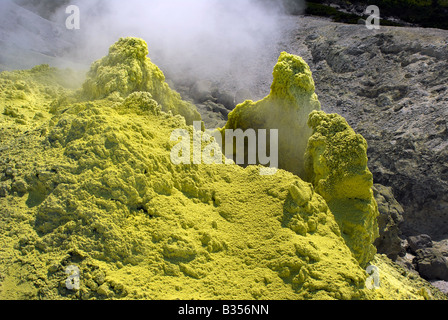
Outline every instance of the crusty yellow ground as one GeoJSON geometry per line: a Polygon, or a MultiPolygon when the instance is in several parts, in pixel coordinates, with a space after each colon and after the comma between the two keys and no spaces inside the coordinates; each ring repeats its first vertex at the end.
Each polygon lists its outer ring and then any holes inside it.
{"type": "MultiPolygon", "coordinates": [[[[282,51],[273,72],[273,81],[269,95],[259,101],[247,101],[239,105],[230,113],[227,123],[221,130],[224,139],[229,139],[223,132],[229,129],[271,129],[278,130],[278,140],[279,168],[289,171],[312,183],[317,193],[321,195],[329,206],[338,223],[345,241],[362,267],[366,267],[377,251],[372,242],[378,237],[378,226],[377,222],[378,210],[372,191],[373,177],[367,166],[367,143],[361,135],[355,133],[342,116],[335,114],[327,114],[320,110],[321,106],[315,91],[315,85],[309,65],[300,57],[282,51]]],[[[297,221],[293,229],[299,232],[306,232],[306,225],[297,221]]]]}
{"type": "MultiPolygon", "coordinates": [[[[258,166],[241,167],[234,165],[173,165],[170,160],[170,149],[177,143],[169,140],[173,129],[184,128],[192,132],[181,116],[164,112],[152,93],[136,93],[126,97],[113,95],[101,100],[88,100],[64,84],[66,72],[42,66],[33,70],[0,74],[0,84],[1,190],[4,196],[0,197],[0,299],[424,299],[420,291],[423,280],[409,277],[384,258],[373,261],[379,266],[382,288],[371,290],[365,288],[366,272],[360,266],[343,239],[337,222],[322,196],[314,191],[314,187],[291,173],[281,170],[271,176],[260,176],[258,166]],[[80,290],[69,290],[66,286],[66,268],[73,265],[80,269],[80,290]]],[[[437,293],[432,292],[432,297],[441,298],[437,293]]]]}

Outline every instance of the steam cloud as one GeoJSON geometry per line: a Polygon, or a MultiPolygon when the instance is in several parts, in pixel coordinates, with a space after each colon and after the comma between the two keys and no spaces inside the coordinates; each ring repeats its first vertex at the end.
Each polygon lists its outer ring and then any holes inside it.
{"type": "MultiPolygon", "coordinates": [[[[115,0],[78,0],[69,2],[79,6],[81,13],[81,29],[73,32],[76,37],[76,50],[71,53],[73,58],[88,60],[83,62],[89,63],[107,54],[107,48],[121,37],[132,36],[143,38],[148,44],[152,61],[161,67],[164,72],[178,81],[200,79],[207,79],[221,81],[225,79],[231,87],[256,87],[258,67],[261,60],[277,58],[280,51],[276,46],[281,34],[279,20],[285,11],[281,0],[115,0]]],[[[64,5],[52,18],[62,24],[67,16],[64,5]]]]}
{"type": "Polygon", "coordinates": [[[0,43],[2,50],[0,57],[0,68],[30,68],[38,64],[47,63],[62,68],[66,67],[86,69],[94,61],[106,55],[109,47],[121,37],[140,37],[148,43],[150,59],[163,70],[168,79],[174,80],[178,85],[189,84],[200,79],[219,82],[220,88],[235,92],[240,89],[247,89],[254,94],[251,98],[258,99],[266,95],[272,80],[271,73],[281,51],[289,51],[279,44],[284,37],[285,27],[284,13],[297,12],[303,7],[304,0],[99,0],[0,0],[0,43]],[[80,10],[80,30],[70,30],[66,29],[66,8],[70,5],[77,5],[80,10]]]}

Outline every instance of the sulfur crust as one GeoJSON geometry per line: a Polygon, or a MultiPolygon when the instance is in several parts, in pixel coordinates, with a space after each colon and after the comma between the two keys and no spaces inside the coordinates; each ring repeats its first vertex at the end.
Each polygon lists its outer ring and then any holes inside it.
{"type": "Polygon", "coordinates": [[[162,71],[147,57],[148,53],[148,48],[146,42],[141,39],[129,37],[131,38],[122,38],[116,43],[110,47],[109,54],[105,57],[93,63],[89,72],[87,80],[83,85],[84,95],[90,100],[107,98],[109,95],[118,93],[121,97],[125,97],[131,93],[140,91],[149,92],[165,112],[171,111],[175,114],[180,114],[185,118],[188,124],[202,120],[194,105],[181,99],[181,96],[175,91],[171,89],[165,81],[165,77],[162,71]]]}
{"type": "Polygon", "coordinates": [[[2,109],[15,109],[0,115],[2,140],[2,170],[10,166],[16,172],[1,181],[8,192],[0,201],[2,209],[0,224],[0,299],[424,299],[419,290],[422,284],[397,271],[393,264],[380,257],[371,263],[378,263],[385,286],[381,291],[365,288],[366,273],[347,246],[335,217],[324,199],[312,184],[285,170],[280,170],[274,176],[259,176],[259,166],[240,167],[236,165],[173,165],[170,160],[170,151],[175,142],[169,140],[173,129],[183,128],[192,133],[193,129],[182,116],[165,112],[153,92],[135,91],[121,97],[94,98],[76,97],[77,93],[59,83],[58,71],[44,66],[33,70],[0,74],[2,109]],[[80,290],[67,290],[65,269],[72,264],[80,268],[80,290]],[[18,123],[16,114],[22,115],[25,123],[18,123]]]}
{"type": "MultiPolygon", "coordinates": [[[[318,194],[322,195],[336,218],[346,242],[361,266],[366,267],[369,261],[373,259],[376,252],[373,242],[378,236],[377,216],[378,210],[372,193],[373,177],[367,167],[367,143],[362,136],[355,133],[340,115],[327,115],[324,111],[320,111],[320,104],[314,91],[315,87],[310,68],[301,57],[282,52],[273,71],[274,78],[269,96],[257,102],[247,101],[239,105],[229,115],[229,119],[222,132],[228,129],[266,128],[279,130],[278,152],[280,168],[294,173],[312,183],[318,194]]],[[[304,229],[300,222],[295,228],[304,229]]]]}
{"type": "MultiPolygon", "coordinates": [[[[163,113],[139,115],[122,106],[90,105],[67,110],[50,130],[47,140],[50,144],[54,162],[58,164],[58,173],[26,176],[30,192],[20,199],[22,209],[32,210],[24,244],[8,252],[13,256],[17,251],[23,261],[20,266],[31,264],[45,279],[39,288],[45,291],[45,298],[71,298],[70,292],[61,295],[61,281],[65,278],[64,267],[72,263],[80,266],[82,277],[80,295],[84,298],[168,299],[172,298],[223,299],[244,299],[357,298],[363,296],[364,273],[353,258],[341,260],[351,254],[341,237],[336,223],[321,197],[311,191],[311,187],[285,170],[273,177],[262,177],[255,165],[244,169],[234,165],[190,166],[175,166],[170,164],[169,151],[172,144],[168,137],[173,128],[186,127],[183,119],[163,113]],[[309,198],[304,204],[297,193],[290,195],[291,186],[298,188],[309,198]],[[305,231],[295,232],[292,220],[304,222],[307,226],[305,231]],[[104,280],[95,280],[97,273],[104,273],[104,280]],[[99,289],[106,282],[108,290],[99,289]],[[334,254],[330,254],[334,248],[339,248],[334,254]],[[52,272],[43,276],[50,267],[52,272]]],[[[3,293],[8,295],[21,287],[5,286],[3,293]]]]}
{"type": "Polygon", "coordinates": [[[373,258],[376,252],[373,242],[378,236],[378,225],[377,221],[378,211],[377,204],[374,198],[372,189],[373,183],[373,177],[367,166],[367,143],[361,135],[355,133],[342,116],[335,114],[327,114],[322,111],[314,111],[310,114],[308,124],[314,131],[309,140],[305,156],[306,172],[306,179],[316,187],[316,191],[322,196],[328,204],[340,227],[345,240],[357,259],[361,266],[365,267],[373,258]]]}
{"type": "Polygon", "coordinates": [[[237,105],[235,109],[229,113],[228,120],[222,132],[227,129],[274,129],[278,130],[279,139],[278,143],[279,159],[279,168],[289,171],[300,176],[304,174],[304,155],[308,139],[312,132],[307,123],[309,113],[314,110],[320,110],[320,103],[314,91],[315,87],[310,68],[302,58],[282,51],[274,68],[270,94],[260,101],[254,102],[249,100],[237,105]]]}

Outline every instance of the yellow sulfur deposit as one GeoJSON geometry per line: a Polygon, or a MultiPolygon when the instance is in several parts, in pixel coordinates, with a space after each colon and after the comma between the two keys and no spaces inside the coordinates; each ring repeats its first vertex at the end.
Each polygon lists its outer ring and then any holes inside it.
{"type": "Polygon", "coordinates": [[[296,174],[310,182],[314,185],[318,194],[322,195],[338,221],[344,238],[360,264],[365,267],[377,251],[372,243],[378,236],[378,228],[376,219],[378,214],[377,206],[372,193],[373,178],[367,167],[367,144],[362,136],[356,135],[344,119],[338,115],[328,115],[320,109],[320,104],[314,91],[315,87],[309,67],[302,58],[283,52],[274,68],[274,78],[269,96],[258,102],[247,101],[239,105],[229,115],[229,119],[224,129],[275,128],[279,130],[279,167],[296,174]]]}
{"type": "Polygon", "coordinates": [[[133,92],[140,91],[150,92],[154,100],[158,102],[162,109],[167,112],[171,111],[175,114],[179,114],[183,116],[189,125],[196,120],[202,120],[194,105],[182,100],[179,94],[171,89],[165,81],[165,77],[162,71],[147,57],[148,53],[148,48],[146,42],[138,38],[122,38],[116,43],[110,47],[109,54],[105,57],[93,63],[86,81],[83,85],[83,93],[89,100],[102,99],[114,94],[124,97],[133,92]]]}
{"type": "Polygon", "coordinates": [[[376,202],[374,198],[372,189],[373,183],[373,177],[367,166],[367,143],[361,135],[355,133],[343,117],[336,114],[327,114],[322,111],[315,111],[310,114],[308,124],[313,130],[313,134],[309,140],[305,157],[306,169],[306,179],[312,182],[319,194],[323,196],[335,217],[341,229],[344,238],[360,264],[365,267],[373,258],[376,252],[373,242],[378,236],[378,225],[377,221],[378,211],[376,202]]]}
{"type": "MultiPolygon", "coordinates": [[[[81,92],[75,92],[59,79],[59,71],[40,66],[31,71],[0,73],[0,130],[2,144],[0,202],[0,299],[424,299],[420,289],[428,285],[401,272],[385,257],[377,256],[371,261],[378,266],[382,281],[379,289],[366,289],[367,274],[347,245],[331,207],[315,183],[306,182],[291,172],[280,170],[274,175],[260,176],[258,166],[241,167],[234,164],[172,164],[169,153],[176,142],[169,139],[174,129],[193,130],[184,117],[167,112],[168,106],[156,94],[165,88],[161,81],[152,83],[158,88],[136,87],[120,92],[121,98],[102,98],[102,85],[111,79],[93,84],[92,72],[81,92]],[[67,286],[68,270],[79,270],[79,289],[67,286]],[[17,114],[23,116],[24,123],[17,123],[17,114]],[[22,91],[24,96],[18,97],[16,90],[22,91]]],[[[121,50],[132,52],[136,39],[118,41],[121,50]]],[[[119,78],[130,84],[134,82],[120,72],[119,78]]],[[[440,292],[432,291],[431,297],[441,298],[440,292]]]]}
{"type": "Polygon", "coordinates": [[[237,106],[229,115],[228,121],[222,131],[226,129],[278,129],[278,136],[279,168],[289,171],[300,176],[304,175],[304,155],[308,140],[312,132],[307,123],[309,113],[314,110],[320,110],[321,106],[314,91],[315,87],[310,68],[302,58],[282,51],[273,72],[273,81],[270,94],[262,100],[255,102],[249,100],[237,106]]]}

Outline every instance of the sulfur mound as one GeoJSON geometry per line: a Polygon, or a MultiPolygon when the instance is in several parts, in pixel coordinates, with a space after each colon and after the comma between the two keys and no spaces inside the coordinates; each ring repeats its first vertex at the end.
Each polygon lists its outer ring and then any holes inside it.
{"type": "Polygon", "coordinates": [[[361,135],[355,133],[343,117],[336,114],[327,114],[322,111],[315,111],[310,114],[308,124],[313,130],[313,134],[309,139],[306,154],[306,180],[311,181],[319,194],[323,196],[335,217],[341,229],[344,238],[360,264],[364,266],[373,259],[376,251],[373,243],[378,236],[378,226],[377,221],[378,211],[372,190],[373,182],[373,177],[367,166],[367,143],[361,135]]]}
{"type": "MultiPolygon", "coordinates": [[[[41,156],[49,163],[58,164],[44,169],[32,169],[24,175],[29,188],[17,207],[30,212],[29,221],[23,229],[27,240],[19,239],[15,246],[7,246],[5,253],[11,260],[15,253],[21,255],[20,264],[14,266],[15,271],[32,264],[34,271],[27,271],[32,276],[43,279],[30,294],[35,298],[141,298],[164,299],[178,298],[191,299],[235,299],[364,298],[368,293],[363,290],[366,276],[345,245],[333,216],[321,196],[313,192],[312,187],[284,170],[273,177],[261,177],[257,167],[242,168],[235,165],[213,165],[207,166],[173,165],[170,161],[170,134],[175,127],[192,131],[181,118],[158,112],[156,104],[147,99],[134,99],[135,105],[130,109],[128,100],[118,104],[77,103],[56,118],[45,140],[49,147],[41,156]],[[78,266],[82,275],[80,291],[73,292],[64,288],[65,269],[70,265],[78,266]],[[154,106],[153,111],[142,113],[149,106],[154,106]]],[[[3,294],[20,294],[19,288],[4,284],[3,294]]],[[[16,274],[8,268],[6,283],[14,283],[16,274]]]]}
{"type": "Polygon", "coordinates": [[[280,56],[273,72],[274,78],[269,96],[258,102],[247,101],[239,105],[229,115],[229,119],[222,132],[226,129],[279,129],[279,168],[287,170],[311,182],[315,187],[318,194],[322,195],[335,215],[348,245],[361,265],[365,266],[373,257],[376,251],[373,243],[378,235],[378,228],[376,220],[378,213],[372,190],[373,178],[367,167],[367,145],[362,136],[356,135],[343,118],[337,115],[328,115],[320,109],[320,104],[314,91],[315,87],[310,68],[302,58],[283,52],[280,56]]]}
{"type": "Polygon", "coordinates": [[[200,121],[201,118],[195,106],[181,99],[180,95],[169,87],[165,81],[165,77],[162,71],[147,57],[148,53],[148,48],[146,42],[141,39],[129,37],[131,38],[122,38],[116,43],[110,47],[108,55],[92,64],[88,77],[83,86],[83,94],[90,100],[100,99],[105,98],[114,93],[118,93],[123,98],[133,92],[140,91],[148,92],[152,95],[153,99],[159,103],[163,111],[171,111],[175,114],[179,114],[185,117],[188,124],[196,120],[200,121]]]}
{"type": "MultiPolygon", "coordinates": [[[[364,298],[369,293],[364,291],[365,272],[351,255],[342,238],[336,222],[321,196],[313,192],[313,186],[282,170],[274,177],[262,177],[255,165],[244,169],[236,165],[173,165],[170,161],[170,150],[174,143],[169,138],[174,127],[192,131],[181,118],[158,111],[156,103],[144,94],[134,94],[121,103],[100,104],[93,102],[75,104],[61,115],[55,117],[45,142],[50,148],[42,155],[48,163],[58,163],[54,167],[30,171],[24,176],[29,188],[20,205],[31,213],[25,240],[20,240],[15,249],[11,247],[6,251],[13,256],[18,251],[24,264],[31,264],[44,280],[37,287],[34,298],[88,298],[221,299],[343,299],[364,298]],[[79,266],[82,277],[80,292],[66,290],[61,280],[67,277],[63,271],[70,265],[79,266]]],[[[3,293],[15,292],[16,288],[5,286],[3,293]]],[[[7,281],[16,279],[10,269],[7,281]]]]}
{"type": "Polygon", "coordinates": [[[282,51],[273,72],[273,81],[270,94],[262,100],[255,102],[248,100],[236,107],[228,116],[228,121],[223,129],[278,129],[278,140],[279,168],[289,171],[300,176],[304,173],[304,155],[308,139],[312,132],[307,123],[309,113],[314,110],[320,110],[320,104],[314,91],[315,87],[310,68],[302,58],[282,51]]]}
{"type": "MultiPolygon", "coordinates": [[[[35,127],[17,124],[9,111],[0,114],[2,141],[13,140],[2,144],[0,199],[1,212],[0,223],[0,299],[286,299],[424,299],[419,292],[422,284],[409,279],[385,259],[377,256],[375,262],[381,270],[382,288],[375,290],[366,289],[367,275],[347,246],[334,215],[316,186],[282,169],[272,176],[260,176],[258,166],[241,167],[234,164],[192,165],[174,165],[170,160],[170,151],[176,143],[169,138],[174,129],[183,129],[193,135],[195,130],[180,116],[165,112],[153,92],[135,91],[119,101],[104,99],[68,103],[64,108],[53,114],[49,113],[52,100],[57,100],[59,94],[70,94],[70,90],[48,80],[44,88],[31,81],[27,72],[0,74],[0,84],[9,90],[13,87],[26,88],[23,95],[32,95],[35,103],[31,105],[43,115],[35,127]],[[67,287],[68,269],[79,268],[80,282],[79,290],[67,287]]],[[[0,104],[5,110],[12,105],[20,114],[24,108],[14,98],[0,95],[0,104]]],[[[27,121],[35,110],[24,112],[27,121]]],[[[46,71],[36,69],[33,78],[46,71]]]]}

